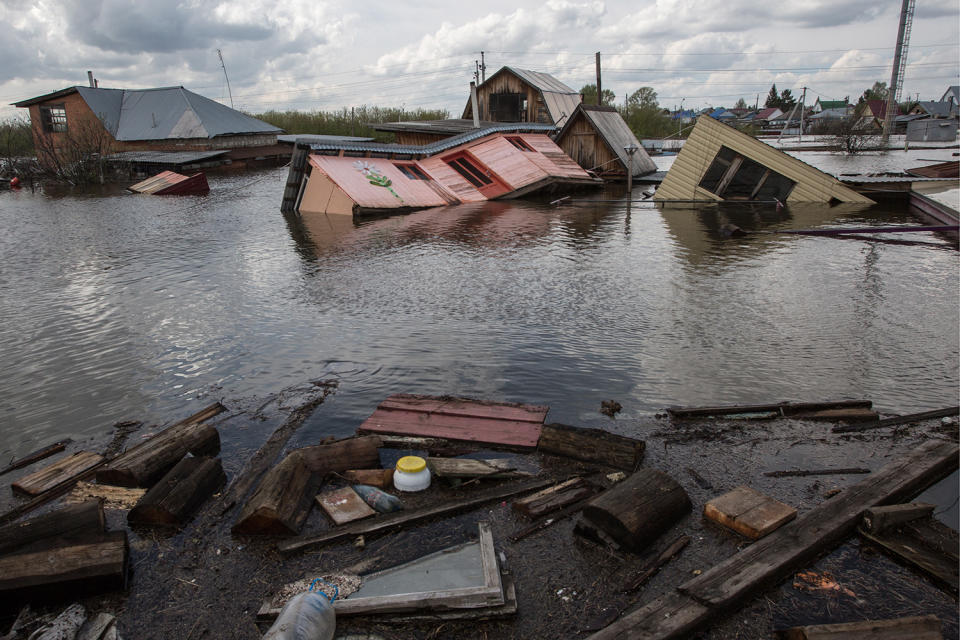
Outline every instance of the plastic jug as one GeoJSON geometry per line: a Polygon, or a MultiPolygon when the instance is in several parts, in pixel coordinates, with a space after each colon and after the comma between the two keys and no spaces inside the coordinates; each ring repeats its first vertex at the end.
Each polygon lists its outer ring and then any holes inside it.
{"type": "Polygon", "coordinates": [[[309,591],[298,594],[289,600],[282,609],[277,619],[263,637],[263,640],[333,640],[336,624],[333,604],[338,594],[338,588],[333,586],[334,594],[331,598],[321,591],[314,591],[314,586],[321,580],[314,580],[309,591]]]}

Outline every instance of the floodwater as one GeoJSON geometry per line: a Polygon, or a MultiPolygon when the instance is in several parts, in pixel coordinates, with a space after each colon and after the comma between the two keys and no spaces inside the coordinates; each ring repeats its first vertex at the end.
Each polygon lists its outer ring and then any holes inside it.
{"type": "MultiPolygon", "coordinates": [[[[216,399],[259,398],[311,380],[337,378],[341,386],[321,416],[307,424],[302,438],[348,434],[391,392],[450,394],[550,405],[552,420],[599,426],[610,422],[597,412],[602,399],[619,400],[627,417],[653,413],[669,405],[868,398],[883,412],[918,411],[955,404],[958,390],[958,253],[935,234],[910,234],[909,245],[765,233],[729,239],[720,232],[726,222],[763,233],[791,228],[917,224],[902,208],[841,206],[662,208],[638,200],[628,209],[621,188],[579,195],[572,204],[490,202],[357,222],[340,218],[286,219],[278,212],[286,169],[211,177],[211,194],[200,197],[148,197],[114,189],[0,192],[0,458],[20,455],[57,439],[106,438],[114,421],[130,419],[160,422],[185,415],[216,399]]],[[[949,149],[850,158],[822,153],[799,154],[808,161],[838,172],[850,165],[915,166],[919,158],[948,159],[949,149]]]]}

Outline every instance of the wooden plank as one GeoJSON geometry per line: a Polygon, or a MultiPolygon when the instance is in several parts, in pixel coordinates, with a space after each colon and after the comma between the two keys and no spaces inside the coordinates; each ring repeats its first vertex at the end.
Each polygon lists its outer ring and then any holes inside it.
{"type": "Polygon", "coordinates": [[[105,509],[122,510],[128,510],[134,507],[139,500],[146,494],[147,489],[118,487],[91,483],[81,481],[77,483],[64,499],[64,503],[76,503],[83,502],[93,499],[99,501],[105,509]]]}
{"type": "Polygon", "coordinates": [[[928,615],[886,620],[872,620],[832,624],[810,625],[777,631],[777,639],[786,640],[942,640],[941,621],[934,615],[928,615]]]}
{"type": "Polygon", "coordinates": [[[349,482],[353,484],[360,484],[372,486],[383,489],[391,487],[393,477],[394,469],[358,469],[344,471],[344,478],[349,482]]]}
{"type": "Polygon", "coordinates": [[[846,425],[835,427],[831,431],[838,433],[860,432],[873,429],[895,426],[931,419],[954,416],[960,414],[960,407],[956,406],[947,408],[911,414],[884,419],[872,424],[864,425],[846,425]]]}
{"type": "Polygon", "coordinates": [[[63,441],[57,442],[42,448],[13,461],[7,466],[0,471],[0,476],[17,469],[22,468],[64,450],[66,445],[72,441],[68,439],[63,441]]]}
{"type": "Polygon", "coordinates": [[[180,527],[186,524],[195,510],[210,496],[224,486],[226,479],[220,460],[207,457],[186,457],[176,465],[142,497],[129,513],[127,519],[131,525],[162,526],[180,527]]]}
{"type": "Polygon", "coordinates": [[[401,435],[433,437],[528,449],[536,447],[542,429],[541,425],[533,422],[501,420],[452,415],[377,409],[357,430],[361,433],[381,433],[401,435]]]}
{"type": "Polygon", "coordinates": [[[471,509],[491,501],[498,500],[541,489],[552,483],[548,480],[535,480],[520,484],[505,485],[471,493],[464,499],[450,501],[430,507],[400,512],[379,517],[372,520],[349,524],[335,530],[314,536],[300,537],[278,543],[278,549],[283,553],[291,553],[364,534],[381,533],[417,523],[442,515],[446,515],[471,509]]]}
{"type": "Polygon", "coordinates": [[[766,472],[762,475],[766,477],[773,477],[777,478],[786,477],[800,477],[826,475],[835,475],[868,474],[871,470],[864,468],[840,468],[838,469],[824,469],[802,470],[787,470],[766,472]]]}
{"type": "Polygon", "coordinates": [[[957,549],[959,542],[957,532],[937,521],[928,518],[924,530],[909,526],[877,532],[869,532],[863,526],[858,530],[861,536],[877,545],[898,559],[921,570],[954,591],[960,589],[960,576],[958,572],[957,549]]]}
{"type": "Polygon", "coordinates": [[[320,482],[320,477],[308,469],[299,451],[293,451],[279,464],[267,473],[260,484],[241,511],[237,521],[231,530],[235,534],[279,535],[294,535],[298,532],[309,512],[310,506],[320,482]]]}
{"type": "Polygon", "coordinates": [[[913,496],[957,468],[959,450],[954,442],[930,441],[885,466],[875,473],[707,571],[653,602],[627,615],[594,636],[590,640],[606,640],[614,638],[628,638],[640,640],[684,637],[714,617],[732,613],[737,603],[788,576],[797,568],[813,560],[823,551],[838,543],[852,533],[864,509],[881,504],[894,503],[913,496]]]}
{"type": "Polygon", "coordinates": [[[531,473],[516,470],[509,459],[476,459],[458,458],[430,457],[425,461],[435,477],[442,478],[482,478],[497,479],[531,477],[531,473]]]}
{"type": "Polygon", "coordinates": [[[646,447],[643,441],[607,432],[603,430],[582,428],[559,424],[548,424],[543,426],[538,446],[538,451],[585,461],[600,463],[629,471],[635,470],[642,461],[646,447]]]}
{"type": "Polygon", "coordinates": [[[376,513],[350,486],[338,489],[315,496],[316,502],[333,521],[337,525],[342,525],[357,520],[372,516],[376,513]]]}
{"type": "Polygon", "coordinates": [[[577,477],[517,500],[513,501],[513,509],[530,518],[538,518],[594,495],[597,489],[582,478],[577,477]]]}
{"type": "Polygon", "coordinates": [[[102,506],[96,499],[82,503],[67,505],[28,520],[7,525],[0,527],[0,554],[6,554],[26,545],[51,538],[93,532],[103,532],[105,528],[105,520],[102,506]]]}
{"type": "Polygon", "coordinates": [[[668,407],[667,412],[674,418],[688,418],[718,416],[747,413],[758,413],[776,411],[783,415],[792,415],[797,413],[836,409],[871,408],[873,403],[868,400],[848,400],[844,401],[796,403],[785,402],[750,405],[729,405],[698,407],[668,407]]]}
{"type": "Polygon", "coordinates": [[[543,423],[549,408],[544,406],[510,403],[498,403],[451,397],[439,397],[410,394],[395,394],[382,401],[377,408],[407,411],[412,411],[443,415],[470,417],[523,422],[543,423]]]}
{"type": "Polygon", "coordinates": [[[332,443],[304,447],[298,450],[302,454],[304,462],[312,472],[320,474],[345,471],[351,469],[380,468],[379,448],[382,444],[379,436],[366,436],[346,438],[332,443]]]}
{"type": "Polygon", "coordinates": [[[871,409],[859,407],[849,407],[847,408],[827,409],[799,412],[788,414],[790,418],[797,419],[820,421],[854,423],[876,423],[879,419],[879,414],[875,411],[871,409]]]}
{"type": "Polygon", "coordinates": [[[876,533],[882,532],[888,528],[902,524],[909,521],[932,516],[936,505],[924,503],[909,503],[905,504],[873,507],[865,510],[863,517],[863,527],[867,532],[876,533]]]}
{"type": "Polygon", "coordinates": [[[796,509],[746,486],[739,486],[733,490],[706,503],[704,510],[704,516],[711,521],[731,529],[754,540],[761,538],[796,517],[797,513],[796,509]]]}
{"type": "Polygon", "coordinates": [[[54,487],[61,482],[78,474],[85,472],[94,467],[103,460],[103,456],[89,451],[82,451],[73,454],[35,472],[23,477],[11,484],[11,488],[16,491],[27,495],[36,496],[54,487]]]}

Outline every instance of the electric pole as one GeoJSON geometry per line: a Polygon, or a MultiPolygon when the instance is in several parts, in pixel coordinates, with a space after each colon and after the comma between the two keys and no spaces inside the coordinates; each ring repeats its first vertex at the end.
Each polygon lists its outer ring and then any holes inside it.
{"type": "Polygon", "coordinates": [[[232,92],[230,88],[230,85],[221,50],[218,47],[217,51],[225,77],[231,106],[232,109],[234,106],[232,96],[232,92]]]}
{"type": "Polygon", "coordinates": [[[596,52],[596,79],[597,99],[596,103],[599,107],[602,103],[601,70],[601,56],[600,52],[596,52]]]}
{"type": "Polygon", "coordinates": [[[882,144],[885,148],[888,143],[890,134],[894,123],[894,111],[899,101],[902,86],[911,31],[915,0],[903,0],[900,17],[897,42],[894,55],[885,113],[883,123],[882,144]]]}
{"type": "Polygon", "coordinates": [[[485,74],[486,73],[485,56],[484,51],[481,51],[481,60],[480,64],[481,80],[481,84],[485,82],[486,77],[485,74]]]}

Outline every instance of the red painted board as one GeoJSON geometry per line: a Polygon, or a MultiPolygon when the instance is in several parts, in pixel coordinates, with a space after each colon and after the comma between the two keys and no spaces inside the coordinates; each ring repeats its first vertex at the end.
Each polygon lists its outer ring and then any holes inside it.
{"type": "Polygon", "coordinates": [[[447,398],[423,395],[405,394],[395,394],[382,401],[378,408],[395,410],[418,411],[427,413],[525,422],[544,423],[549,407],[541,406],[510,403],[495,403],[456,398],[447,398]]]}
{"type": "Polygon", "coordinates": [[[359,428],[360,432],[365,432],[424,437],[433,437],[525,448],[536,448],[540,436],[542,425],[538,423],[420,412],[378,408],[359,428]]]}
{"type": "Polygon", "coordinates": [[[203,171],[192,176],[186,177],[160,190],[155,192],[155,195],[173,195],[204,194],[210,191],[207,179],[203,171]]]}

